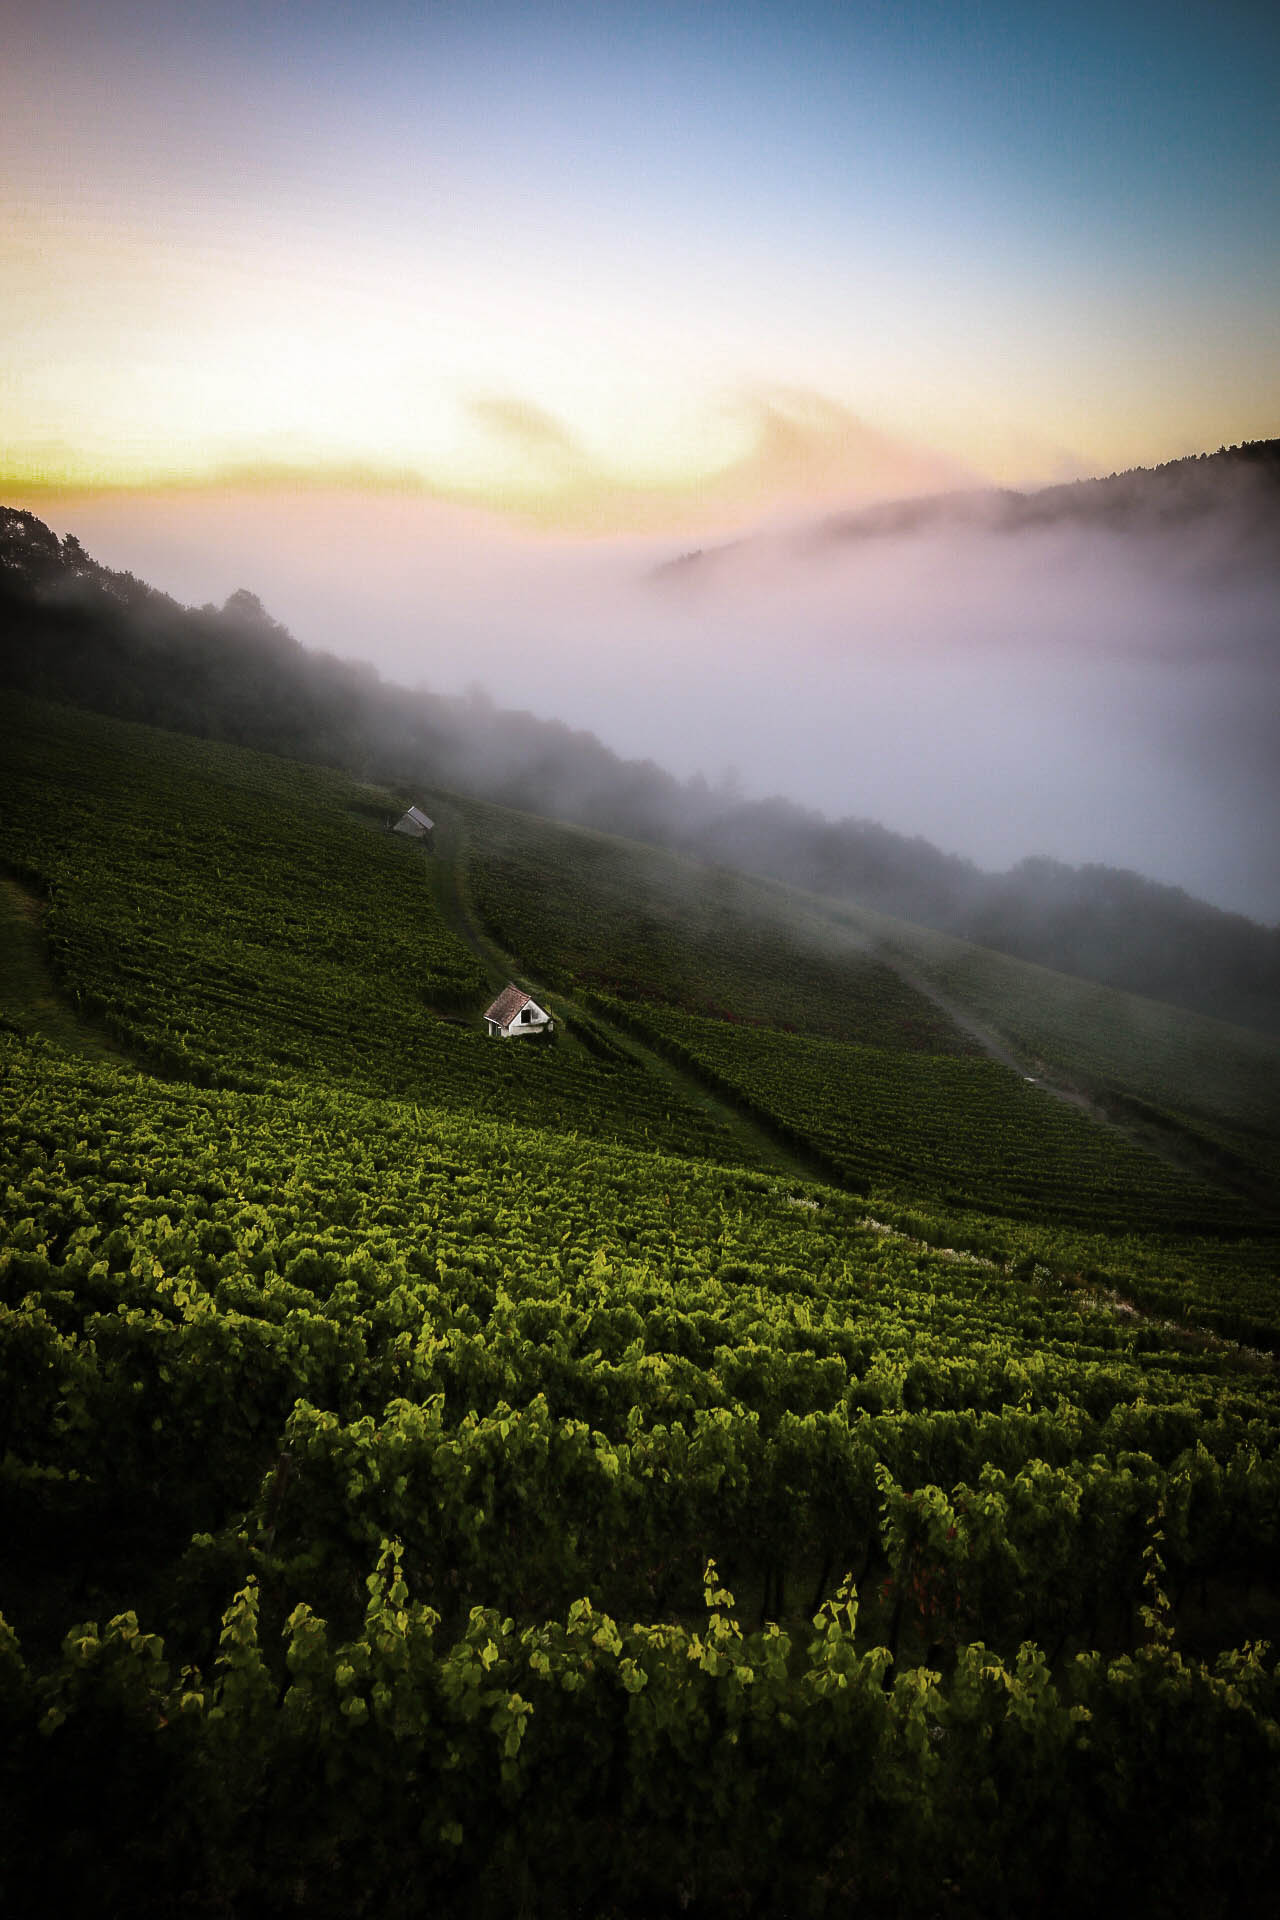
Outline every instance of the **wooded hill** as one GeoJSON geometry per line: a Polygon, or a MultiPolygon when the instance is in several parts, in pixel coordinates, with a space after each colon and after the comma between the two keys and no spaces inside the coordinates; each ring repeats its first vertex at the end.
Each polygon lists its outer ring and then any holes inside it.
{"type": "MultiPolygon", "coordinates": [[[[1280,1032],[1280,929],[1266,928],[1130,872],[1031,858],[1001,876],[871,821],[831,821],[783,799],[738,803],[699,780],[680,782],[650,762],[625,762],[592,735],[481,701],[412,692],[382,682],[373,669],[303,648],[243,589],[221,608],[186,609],[133,577],[99,566],[71,535],[61,541],[33,514],[0,508],[0,684],[109,713],[268,750],[411,788],[426,781],[529,811],[678,849],[956,934],[1045,965],[1244,1023],[1280,1032]]],[[[1237,515],[1242,485],[1251,503],[1250,552],[1274,553],[1280,518],[1274,442],[1171,467],[1018,498],[1017,524],[1041,514],[1109,517],[1126,527],[1140,511],[1209,515],[1228,504],[1237,515]]]]}
{"type": "MultiPolygon", "coordinates": [[[[1220,544],[1220,559],[1235,566],[1272,570],[1280,489],[1280,440],[1257,441],[1096,478],[1048,486],[1030,491],[978,488],[888,502],[829,516],[798,535],[800,546],[876,541],[936,529],[969,527],[1009,536],[1073,524],[1126,534],[1178,531],[1192,534],[1214,524],[1228,537],[1220,544]]],[[[694,573],[749,543],[739,541],[686,554],[659,571],[694,573]]]]}

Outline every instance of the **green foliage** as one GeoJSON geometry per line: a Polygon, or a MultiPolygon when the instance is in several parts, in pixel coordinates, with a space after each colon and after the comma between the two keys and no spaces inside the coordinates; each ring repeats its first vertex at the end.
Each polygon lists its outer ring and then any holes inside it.
{"type": "Polygon", "coordinates": [[[478,911],[499,941],[549,981],[649,1000],[729,1020],[926,1053],[969,1054],[974,1046],[946,1017],[847,934],[835,932],[786,890],[637,844],[472,802],[466,808],[473,854],[469,881],[478,911]]]}
{"type": "Polygon", "coordinates": [[[1252,1169],[1273,1184],[1280,1175],[1280,1039],[1037,966],[933,932],[860,910],[832,909],[833,919],[905,965],[1022,1051],[1031,1071],[1055,1073],[1115,1107],[1121,1118],[1148,1122],[1156,1137],[1197,1147],[1204,1163],[1252,1169]]]}
{"type": "MultiPolygon", "coordinates": [[[[949,1685],[925,1666],[894,1671],[886,1651],[856,1646],[857,1592],[846,1586],[798,1644],[773,1625],[748,1633],[709,1564],[700,1620],[626,1627],[584,1598],[533,1627],[478,1607],[455,1638],[438,1645],[433,1615],[414,1603],[390,1541],[368,1581],[369,1605],[358,1637],[334,1647],[323,1622],[301,1606],[284,1622],[285,1667],[270,1681],[248,1589],[229,1605],[221,1634],[253,1684],[211,1688],[195,1668],[170,1683],[161,1656],[125,1618],[72,1636],[42,1690],[64,1706],[43,1736],[50,1752],[83,1739],[148,1740],[165,1754],[185,1844],[162,1871],[134,1880],[130,1910],[217,1912],[249,1896],[256,1911],[485,1914],[609,1912],[640,1916],[662,1903],[725,1916],[745,1908],[803,1914],[936,1914],[940,1887],[954,1912],[1068,1911],[1121,1889],[1139,1908],[1221,1915],[1265,1901],[1280,1824],[1265,1785],[1277,1758],[1277,1675],[1253,1647],[1209,1666],[1159,1646],[1109,1661],[1083,1656],[1055,1675],[1034,1645],[1005,1660],[979,1644],[963,1649],[949,1685]]],[[[130,1847],[89,1812],[79,1833],[98,1842],[97,1887],[121,1883],[130,1847]]]]}
{"type": "MultiPolygon", "coordinates": [[[[633,949],[626,1001],[602,1000],[607,1019],[637,1021],[877,1193],[874,1199],[711,1157],[724,1133],[631,1062],[534,1055],[468,1037],[432,1004],[482,983],[422,886],[421,853],[370,831],[342,780],[142,733],[36,714],[8,767],[7,856],[45,886],[57,976],[168,1076],[19,1034],[0,1035],[0,1729],[0,1901],[19,1914],[45,1898],[46,1865],[26,1840],[58,1808],[60,1886],[84,1911],[421,1915],[1057,1914],[1115,1899],[1206,1915],[1260,1909],[1275,1882],[1280,1687],[1258,1633],[1280,1622],[1280,1387],[1269,1357],[1123,1308],[1123,1292],[1276,1331],[1273,1240],[1236,1238],[1217,1201],[980,1060],[931,1050],[876,971],[844,971],[846,1034],[785,1034],[774,1022],[813,1015],[835,977],[765,939],[759,976],[737,940],[715,991],[756,993],[755,1026],[687,1011],[673,948],[633,949]],[[236,880],[213,886],[209,851],[235,844],[236,880]],[[200,827],[147,848],[199,796],[200,827]],[[73,753],[96,800],[78,813],[73,753]],[[866,1044],[877,1004],[891,1033],[866,1044]]],[[[600,940],[627,946],[629,873],[600,940]]],[[[569,896],[556,910],[585,926],[604,885],[569,896]]],[[[475,873],[497,888],[487,851],[474,816],[475,873]]]]}
{"type": "Polygon", "coordinates": [[[258,1090],[286,1079],[328,1082],[716,1159],[742,1160],[750,1151],[701,1107],[621,1054],[605,1061],[561,1049],[493,1045],[479,1018],[491,994],[483,968],[439,916],[420,847],[379,829],[369,818],[370,791],[335,773],[16,699],[0,721],[0,858],[48,897],[43,921],[55,977],[72,1006],[95,1017],[122,1048],[162,1073],[203,1084],[258,1090]]]}
{"type": "MultiPolygon", "coordinates": [[[[415,1583],[450,1620],[485,1600],[527,1616],[587,1590],[621,1610],[683,1603],[694,1569],[712,1552],[769,1605],[830,1561],[892,1570],[913,1557],[877,1471],[907,1496],[932,1486],[976,1567],[957,1591],[961,1627],[993,1639],[1120,1632],[1141,1595],[1144,1516],[1162,1499],[1178,1578],[1250,1580],[1272,1561],[1280,1406],[1272,1377],[1215,1348],[1112,1315],[976,1256],[949,1258],[864,1220],[859,1202],[830,1190],[804,1195],[763,1175],[648,1157],[323,1090],[286,1097],[186,1089],[9,1042],[1,1139],[8,1200],[0,1326],[7,1380],[4,1494],[15,1528],[36,1509],[59,1558],[121,1582],[138,1547],[137,1494],[146,1488],[151,1592],[166,1605],[198,1610],[214,1559],[190,1534],[240,1528],[246,1554],[310,1602],[341,1614],[382,1538],[400,1539],[415,1583]]],[[[20,1626],[26,1576],[19,1555],[6,1602],[20,1626]]]]}
{"type": "Polygon", "coordinates": [[[1240,1204],[1171,1169],[993,1061],[934,1057],[737,1027],[661,1008],[630,1008],[627,1016],[798,1140],[819,1150],[836,1174],[877,1190],[1050,1221],[1073,1221],[1098,1229],[1136,1227],[1158,1232],[1239,1231],[1240,1204]]]}

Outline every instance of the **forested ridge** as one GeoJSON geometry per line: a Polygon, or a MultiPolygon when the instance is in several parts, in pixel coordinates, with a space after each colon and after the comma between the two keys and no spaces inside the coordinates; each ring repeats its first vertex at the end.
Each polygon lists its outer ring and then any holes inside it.
{"type": "Polygon", "coordinates": [[[631,843],[427,789],[442,828],[435,854],[386,831],[402,794],[326,769],[19,697],[0,720],[0,1184],[0,1721],[0,1901],[15,1915],[46,1909],[52,1884],[73,1908],[121,1913],[628,1916],[1077,1914],[1083,1904],[1202,1916],[1264,1910],[1280,1863],[1280,1276],[1275,1211],[1164,1160],[984,1056],[905,967],[989,1020],[1008,1008],[1008,1041],[1248,1160],[1261,1184],[1280,1153],[1276,1042],[1187,1013],[1054,978],[989,954],[631,843]],[[490,1043],[479,1018],[495,980],[459,901],[557,1010],[556,1041],[490,1043]],[[698,1100],[699,1072],[737,1088],[746,1107],[825,1159],[826,1179],[802,1179],[698,1100]],[[626,1044],[632,1030],[671,1050],[670,1076],[626,1044]]]}

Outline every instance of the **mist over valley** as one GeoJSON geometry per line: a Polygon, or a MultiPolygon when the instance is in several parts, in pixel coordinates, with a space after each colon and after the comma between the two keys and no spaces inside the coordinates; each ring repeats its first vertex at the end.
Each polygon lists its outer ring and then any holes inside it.
{"type": "Polygon", "coordinates": [[[650,761],[749,800],[780,795],[834,819],[875,820],[996,870],[1033,855],[1132,869],[1267,924],[1280,919],[1280,518],[1275,463],[1222,455],[1129,477],[1024,495],[976,491],[771,530],[681,559],[669,538],[582,541],[521,534],[489,517],[411,497],[314,493],[77,499],[62,514],[90,551],[195,605],[247,585],[305,645],[372,664],[388,679],[454,696],[474,691],[498,705],[590,731],[623,757],[650,761]]]}
{"type": "Polygon", "coordinates": [[[366,500],[330,494],[146,502],[118,496],[76,515],[84,535],[61,542],[36,516],[8,513],[5,673],[13,684],[165,724],[344,764],[381,778],[454,787],[836,895],[1064,969],[1244,1021],[1280,1024],[1280,637],[1277,632],[1280,498],[1274,442],[1029,495],[968,491],[777,528],[674,558],[662,543],[546,541],[415,499],[366,500]],[[181,606],[237,577],[256,582],[201,607],[181,606]],[[175,599],[136,579],[143,569],[175,599]]]}

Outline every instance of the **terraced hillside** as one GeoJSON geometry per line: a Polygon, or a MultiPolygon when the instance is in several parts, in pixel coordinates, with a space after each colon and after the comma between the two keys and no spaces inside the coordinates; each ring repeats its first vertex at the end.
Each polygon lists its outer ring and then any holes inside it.
{"type": "Polygon", "coordinates": [[[921,1235],[1089,1273],[1153,1310],[1187,1316],[1232,1335],[1270,1343],[1276,1326],[1276,1183],[1266,1169],[1280,1146],[1280,1045],[1265,1038],[952,942],[942,943],[957,962],[945,993],[917,958],[917,930],[870,914],[833,913],[829,903],[585,831],[469,803],[469,876],[476,910],[503,944],[631,1032],[640,1034],[895,1218],[908,1205],[921,1235]],[[1168,1096],[1211,1115],[1195,1131],[1158,1123],[1143,1092],[1159,1082],[1168,1096]],[[1240,1180],[1238,1158],[1214,1143],[1248,1134],[1255,1154],[1240,1180]],[[1078,1004],[1080,994],[1100,998],[1111,1023],[1094,1031],[1078,1004]],[[1051,1060],[1028,1041],[1055,1032],[1051,1060]]]}
{"type": "Polygon", "coordinates": [[[1226,1143],[1265,1180],[1280,1186],[1280,1043],[1268,1036],[1064,975],[895,920],[601,835],[470,803],[476,909],[505,945],[557,986],[577,986],[710,1018],[887,1049],[977,1058],[985,1051],[974,1025],[1016,1050],[1027,1073],[1112,1101],[1117,1117],[1202,1143],[1205,1166],[1230,1166],[1218,1148],[1226,1143]]]}
{"type": "Polygon", "coordinates": [[[876,1048],[738,1026],[654,1007],[641,1015],[642,1025],[710,1075],[823,1151],[836,1171],[856,1184],[1034,1219],[1075,1221],[1100,1230],[1141,1224],[1153,1231],[1230,1231],[1239,1227],[1241,1211],[1229,1196],[1185,1178],[994,1062],[876,1048]]]}
{"type": "Polygon", "coordinates": [[[831,918],[946,1003],[979,1020],[1018,1047],[1034,1072],[1054,1073],[1110,1106],[1122,1118],[1146,1125],[1157,1139],[1162,1131],[1170,1146],[1199,1147],[1205,1164],[1253,1171],[1274,1191],[1280,1188],[1280,1043],[1265,1034],[1084,981],[870,913],[841,911],[831,918]]]}
{"type": "Polygon", "coordinates": [[[422,850],[384,830],[399,809],[391,796],[324,770],[17,699],[0,720],[0,860],[36,897],[54,974],[67,1000],[97,1019],[121,1047],[163,1072],[202,1083],[256,1089],[299,1074],[386,1094],[727,1160],[753,1159],[752,1145],[668,1081],[658,1082],[622,1052],[596,1059],[579,1047],[499,1047],[486,1040],[479,1017],[497,982],[442,921],[422,850]]]}
{"type": "Polygon", "coordinates": [[[779,888],[750,892],[635,848],[464,804],[466,862],[445,872],[380,829],[390,798],[324,772],[32,705],[0,722],[0,850],[19,903],[0,923],[0,1806],[0,1906],[24,1914],[48,1900],[49,1853],[28,1843],[57,1809],[57,1882],[73,1909],[147,1915],[640,1916],[1064,1914],[1110,1905],[1210,1917],[1267,1909],[1280,1856],[1280,1672],[1268,1647],[1280,1614],[1280,1285],[1264,1220],[991,1063],[926,992],[779,888]],[[596,1019],[552,1048],[497,1045],[460,1025],[484,1005],[494,942],[596,1019]],[[768,1126],[821,1149],[832,1179],[807,1181],[769,1161],[768,1126]]]}
{"type": "Polygon", "coordinates": [[[960,1029],[846,932],[834,933],[803,896],[664,851],[468,801],[471,886],[477,912],[496,937],[552,986],[595,990],[664,1003],[712,1017],[899,1049],[963,1055],[978,1051],[960,1029]]]}

